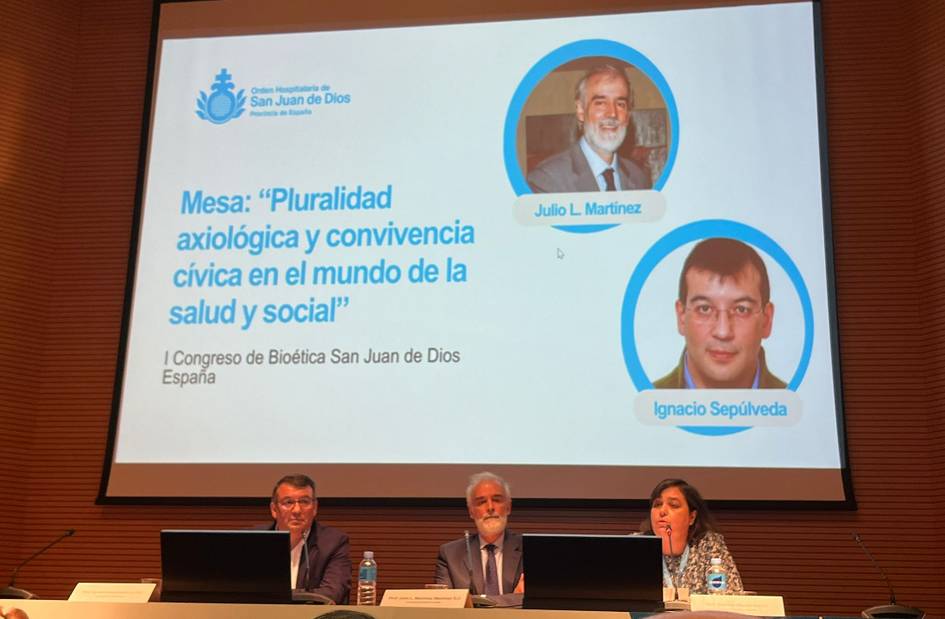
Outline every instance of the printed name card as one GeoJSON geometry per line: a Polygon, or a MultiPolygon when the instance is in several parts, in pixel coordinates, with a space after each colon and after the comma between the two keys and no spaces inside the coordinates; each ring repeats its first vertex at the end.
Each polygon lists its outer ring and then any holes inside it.
{"type": "Polygon", "coordinates": [[[69,596],[68,601],[93,602],[111,602],[142,603],[148,601],[156,585],[155,583],[85,583],[79,582],[69,596]]]}
{"type": "Polygon", "coordinates": [[[671,587],[663,587],[663,602],[671,602],[677,600],[683,602],[688,602],[690,597],[690,591],[688,587],[680,587],[675,589],[671,587]]]}
{"type": "Polygon", "coordinates": [[[435,608],[467,608],[472,606],[468,589],[415,589],[393,590],[386,590],[380,605],[392,607],[435,608]]]}
{"type": "Polygon", "coordinates": [[[761,617],[785,617],[783,597],[779,596],[738,595],[698,594],[692,594],[690,597],[691,611],[725,611],[761,617]]]}

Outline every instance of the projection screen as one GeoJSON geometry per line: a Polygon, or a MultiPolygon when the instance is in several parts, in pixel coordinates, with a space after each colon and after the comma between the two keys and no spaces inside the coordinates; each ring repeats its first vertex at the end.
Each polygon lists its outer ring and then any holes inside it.
{"type": "Polygon", "coordinates": [[[663,477],[684,476],[715,500],[849,501],[835,317],[817,4],[802,2],[563,16],[512,6],[474,14],[431,3],[403,15],[381,4],[326,10],[321,3],[224,1],[161,4],[159,10],[127,305],[102,498],[259,497],[284,472],[306,471],[318,480],[321,497],[453,497],[467,474],[487,468],[510,478],[517,498],[640,499],[663,477]]]}

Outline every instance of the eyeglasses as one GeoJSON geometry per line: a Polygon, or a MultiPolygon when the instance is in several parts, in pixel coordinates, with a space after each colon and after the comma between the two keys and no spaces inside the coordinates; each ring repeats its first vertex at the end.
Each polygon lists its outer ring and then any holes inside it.
{"type": "Polygon", "coordinates": [[[729,320],[738,323],[745,323],[752,319],[758,314],[762,312],[763,308],[759,307],[752,303],[738,303],[729,308],[720,308],[705,302],[698,302],[693,304],[689,304],[686,309],[696,322],[703,324],[713,324],[717,322],[721,313],[724,312],[729,320]]]}
{"type": "Polygon", "coordinates": [[[314,498],[303,497],[298,499],[288,498],[280,500],[278,504],[283,510],[290,511],[297,505],[302,509],[306,509],[311,508],[314,504],[314,498]]]}

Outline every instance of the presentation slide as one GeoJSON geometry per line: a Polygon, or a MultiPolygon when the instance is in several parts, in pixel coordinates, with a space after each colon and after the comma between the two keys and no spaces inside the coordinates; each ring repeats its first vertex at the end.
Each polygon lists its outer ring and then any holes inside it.
{"type": "Polygon", "coordinates": [[[641,499],[660,478],[684,474],[714,498],[842,501],[844,460],[819,93],[816,9],[810,2],[738,7],[421,26],[161,38],[158,47],[130,309],[115,414],[106,496],[263,496],[280,473],[311,471],[323,497],[454,497],[467,474],[486,468],[509,476],[517,497],[641,499]]]}

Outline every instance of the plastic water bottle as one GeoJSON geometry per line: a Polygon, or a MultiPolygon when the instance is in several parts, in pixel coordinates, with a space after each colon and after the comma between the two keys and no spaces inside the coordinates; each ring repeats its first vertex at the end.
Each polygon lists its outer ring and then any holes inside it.
{"type": "Polygon", "coordinates": [[[373,551],[364,551],[362,560],[359,565],[357,595],[357,605],[376,605],[377,565],[374,559],[374,555],[373,551]]]}
{"type": "Polygon", "coordinates": [[[706,574],[707,591],[712,594],[726,594],[728,590],[728,581],[727,574],[722,564],[721,558],[717,557],[713,557],[709,568],[706,574]]]}

